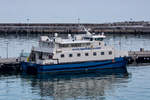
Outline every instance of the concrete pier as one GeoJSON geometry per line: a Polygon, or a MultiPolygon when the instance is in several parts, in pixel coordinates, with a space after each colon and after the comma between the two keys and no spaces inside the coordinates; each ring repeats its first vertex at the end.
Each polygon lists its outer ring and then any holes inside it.
{"type": "Polygon", "coordinates": [[[20,72],[21,71],[20,68],[20,62],[18,58],[0,58],[0,73],[4,73],[15,72],[20,72]]]}
{"type": "Polygon", "coordinates": [[[14,64],[19,63],[19,61],[17,57],[15,58],[0,58],[0,64],[14,64]]]}
{"type": "Polygon", "coordinates": [[[150,63],[150,51],[144,51],[144,49],[140,49],[140,51],[130,51],[128,52],[129,56],[128,62],[132,64],[133,63],[139,64],[140,63],[150,63]]]}
{"type": "Polygon", "coordinates": [[[9,33],[17,34],[28,33],[32,34],[35,33],[35,34],[39,33],[43,34],[44,33],[67,33],[71,34],[78,33],[84,33],[84,31],[80,29],[79,25],[80,26],[83,26],[87,28],[90,28],[90,31],[96,33],[104,32],[107,33],[140,33],[150,33],[150,22],[140,21],[131,21],[127,22],[123,22],[107,23],[98,24],[96,23],[0,23],[0,34],[5,33],[11,34],[9,33]]]}

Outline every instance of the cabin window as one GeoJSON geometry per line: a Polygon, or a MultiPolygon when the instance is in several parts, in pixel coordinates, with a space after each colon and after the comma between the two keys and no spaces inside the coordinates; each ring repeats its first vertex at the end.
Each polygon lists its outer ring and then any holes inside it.
{"type": "Polygon", "coordinates": [[[86,46],[89,46],[90,44],[91,43],[86,43],[86,46]]]}
{"type": "Polygon", "coordinates": [[[93,56],[96,56],[98,54],[95,52],[93,52],[93,56]]]}
{"type": "Polygon", "coordinates": [[[93,38],[90,38],[90,41],[93,41],[93,38]]]}
{"type": "Polygon", "coordinates": [[[52,55],[47,56],[50,58],[48,59],[52,59],[52,55]]]}
{"type": "Polygon", "coordinates": [[[59,47],[63,47],[63,45],[61,44],[59,44],[59,47]]]}
{"type": "Polygon", "coordinates": [[[89,38],[88,37],[84,37],[84,39],[88,40],[89,38]]]}
{"type": "Polygon", "coordinates": [[[76,44],[71,44],[71,47],[81,47],[81,44],[79,43],[74,43],[76,44]]]}
{"type": "Polygon", "coordinates": [[[86,53],[85,52],[85,56],[88,56],[90,54],[86,53]]]}
{"type": "Polygon", "coordinates": [[[63,44],[64,47],[69,47],[69,45],[67,44],[63,44]]]}
{"type": "Polygon", "coordinates": [[[112,55],[112,51],[109,51],[109,55],[112,55]]]}
{"type": "Polygon", "coordinates": [[[69,57],[72,57],[74,55],[70,54],[69,53],[69,57]]]}
{"type": "Polygon", "coordinates": [[[82,55],[79,53],[76,55],[79,57],[82,55]]]}
{"type": "Polygon", "coordinates": [[[98,44],[101,45],[101,43],[98,44]]]}
{"type": "Polygon", "coordinates": [[[89,40],[91,38],[87,37],[84,37],[85,40],[89,40]]]}
{"type": "Polygon", "coordinates": [[[64,54],[61,54],[61,58],[65,57],[64,56],[64,54]]]}
{"type": "Polygon", "coordinates": [[[69,47],[69,45],[67,44],[59,44],[59,47],[69,47]]]}
{"type": "Polygon", "coordinates": [[[96,41],[103,41],[103,38],[95,38],[96,41]]]}
{"type": "Polygon", "coordinates": [[[104,52],[101,52],[101,55],[104,55],[104,52]]]}
{"type": "Polygon", "coordinates": [[[81,47],[84,46],[89,46],[91,44],[89,43],[83,43],[82,42],[81,47]]]}
{"type": "Polygon", "coordinates": [[[36,56],[34,52],[33,54],[32,52],[31,61],[35,61],[36,56]]]}
{"type": "Polygon", "coordinates": [[[98,41],[98,38],[95,38],[96,41],[98,41]]]}

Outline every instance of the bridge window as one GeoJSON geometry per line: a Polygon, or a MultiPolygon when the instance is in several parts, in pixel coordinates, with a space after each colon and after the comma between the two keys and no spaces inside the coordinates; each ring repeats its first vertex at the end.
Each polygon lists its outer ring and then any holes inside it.
{"type": "Polygon", "coordinates": [[[90,38],[90,41],[93,41],[93,38],[90,38]]]}
{"type": "Polygon", "coordinates": [[[61,54],[61,58],[65,57],[64,56],[64,54],[61,54]]]}
{"type": "Polygon", "coordinates": [[[95,38],[96,41],[103,41],[103,38],[95,38]]]}
{"type": "Polygon", "coordinates": [[[87,37],[84,37],[85,40],[89,40],[91,38],[87,37]]]}
{"type": "Polygon", "coordinates": [[[101,55],[104,55],[104,52],[101,52],[101,55]]]}
{"type": "Polygon", "coordinates": [[[96,56],[98,54],[95,52],[93,52],[93,56],[96,56]]]}

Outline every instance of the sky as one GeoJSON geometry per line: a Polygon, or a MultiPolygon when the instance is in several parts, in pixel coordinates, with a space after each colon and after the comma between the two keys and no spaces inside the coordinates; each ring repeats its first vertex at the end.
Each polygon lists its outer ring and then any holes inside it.
{"type": "Polygon", "coordinates": [[[79,23],[77,22],[84,23],[105,23],[112,22],[131,21],[150,21],[150,12],[149,14],[150,6],[150,0],[0,0],[0,23],[79,23]]]}

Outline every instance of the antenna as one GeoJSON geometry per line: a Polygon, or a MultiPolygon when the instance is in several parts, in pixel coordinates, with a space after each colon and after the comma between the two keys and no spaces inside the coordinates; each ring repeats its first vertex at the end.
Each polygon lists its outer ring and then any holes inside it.
{"type": "Polygon", "coordinates": [[[86,29],[83,25],[83,28],[87,35],[91,35],[92,34],[88,31],[91,29],[86,29]]]}

